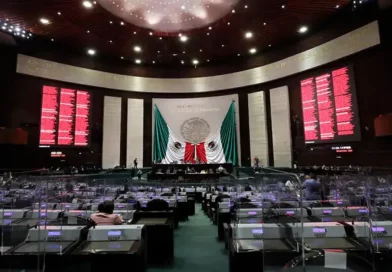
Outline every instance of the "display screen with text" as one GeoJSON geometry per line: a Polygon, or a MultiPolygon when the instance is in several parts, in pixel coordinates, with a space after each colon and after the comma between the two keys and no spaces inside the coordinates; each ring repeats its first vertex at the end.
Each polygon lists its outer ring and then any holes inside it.
{"type": "Polygon", "coordinates": [[[89,130],[90,108],[90,94],[89,92],[72,89],[55,87],[53,86],[43,86],[42,99],[39,146],[89,146],[89,130]]]}
{"type": "Polygon", "coordinates": [[[303,120],[305,143],[310,144],[358,141],[360,140],[360,133],[359,120],[353,72],[351,66],[347,66],[309,78],[305,79],[301,81],[301,89],[303,120]]]}

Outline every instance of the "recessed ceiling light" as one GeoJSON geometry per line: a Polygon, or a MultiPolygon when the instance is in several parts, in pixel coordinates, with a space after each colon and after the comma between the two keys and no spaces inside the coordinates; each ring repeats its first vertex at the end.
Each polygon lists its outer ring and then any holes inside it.
{"type": "Polygon", "coordinates": [[[113,41],[111,40],[108,42],[113,43],[113,41]]]}
{"type": "Polygon", "coordinates": [[[183,35],[181,35],[180,40],[182,42],[186,42],[188,39],[188,37],[183,35]]]}
{"type": "Polygon", "coordinates": [[[213,28],[211,26],[207,29],[211,30],[213,28]]]}
{"type": "Polygon", "coordinates": [[[301,33],[306,33],[308,31],[308,27],[307,26],[303,26],[299,28],[298,32],[301,33]]]}
{"type": "Polygon", "coordinates": [[[209,59],[207,59],[207,62],[209,62],[209,59]]]}
{"type": "Polygon", "coordinates": [[[121,59],[124,59],[123,55],[122,57],[121,55],[121,59]]]}
{"type": "Polygon", "coordinates": [[[113,24],[113,22],[111,21],[108,23],[113,24]]]}
{"type": "Polygon", "coordinates": [[[265,26],[268,24],[265,22],[262,24],[265,26]]]}
{"type": "Polygon", "coordinates": [[[140,64],[141,62],[141,60],[140,59],[136,59],[135,62],[136,64],[140,64]]]}
{"type": "Polygon", "coordinates": [[[89,1],[83,1],[83,6],[86,8],[92,8],[93,6],[93,4],[89,1]]]}
{"type": "Polygon", "coordinates": [[[195,59],[191,62],[195,65],[196,65],[200,62],[199,61],[195,59]]]}
{"type": "Polygon", "coordinates": [[[281,8],[284,9],[285,7],[285,5],[282,5],[281,8]]]}
{"type": "Polygon", "coordinates": [[[183,51],[183,55],[184,54],[187,52],[183,51]]]}
{"type": "Polygon", "coordinates": [[[229,25],[230,25],[230,22],[226,23],[229,25]]]}
{"type": "Polygon", "coordinates": [[[138,33],[136,32],[132,33],[135,35],[138,33]]]}
{"type": "Polygon", "coordinates": [[[45,25],[51,24],[50,23],[50,21],[48,19],[44,18],[40,18],[40,22],[45,25]]]}
{"type": "Polygon", "coordinates": [[[269,48],[270,47],[273,45],[269,44],[269,48]]]}
{"type": "Polygon", "coordinates": [[[235,10],[233,8],[232,13],[235,13],[235,10]]]}
{"type": "Polygon", "coordinates": [[[57,12],[57,15],[61,16],[63,14],[61,12],[57,12]]]}
{"type": "Polygon", "coordinates": [[[96,53],[97,52],[93,49],[88,49],[87,52],[89,55],[95,55],[96,53]]]}
{"type": "Polygon", "coordinates": [[[225,45],[222,45],[223,48],[225,45]]]}
{"type": "Polygon", "coordinates": [[[240,54],[237,54],[237,56],[240,56],[240,54]]]}
{"type": "Polygon", "coordinates": [[[121,21],[120,24],[121,25],[123,25],[121,26],[125,25],[125,23],[121,21]]]}
{"type": "Polygon", "coordinates": [[[134,48],[133,48],[135,52],[141,52],[141,47],[139,46],[134,46],[134,48]]]}
{"type": "Polygon", "coordinates": [[[159,37],[160,40],[162,40],[162,37],[159,37]]]}
{"type": "Polygon", "coordinates": [[[207,33],[208,36],[210,33],[207,33]]]}
{"type": "Polygon", "coordinates": [[[87,29],[87,33],[90,33],[89,29],[88,31],[87,29]]]}
{"type": "Polygon", "coordinates": [[[336,5],[335,7],[336,9],[340,8],[340,5],[336,5]]]}
{"type": "Polygon", "coordinates": [[[52,42],[54,42],[54,39],[51,39],[52,42]]]}
{"type": "Polygon", "coordinates": [[[160,52],[161,51],[157,51],[158,55],[160,52]]]}
{"type": "Polygon", "coordinates": [[[249,7],[246,5],[243,7],[246,9],[249,7]]]}
{"type": "Polygon", "coordinates": [[[245,38],[249,39],[253,37],[253,33],[251,32],[246,32],[245,37],[245,38]]]}
{"type": "Polygon", "coordinates": [[[182,8],[180,9],[185,10],[185,6],[184,5],[180,7],[182,8]]]}
{"type": "Polygon", "coordinates": [[[202,49],[200,49],[200,52],[202,52],[202,49]]]}
{"type": "Polygon", "coordinates": [[[155,61],[152,61],[153,64],[155,64],[155,61]]]}
{"type": "Polygon", "coordinates": [[[151,32],[148,34],[151,36],[154,34],[151,32]]]}
{"type": "Polygon", "coordinates": [[[257,52],[256,48],[252,48],[248,51],[252,54],[255,54],[257,52]]]}
{"type": "Polygon", "coordinates": [[[185,63],[182,59],[181,62],[181,64],[184,64],[185,63]]]}

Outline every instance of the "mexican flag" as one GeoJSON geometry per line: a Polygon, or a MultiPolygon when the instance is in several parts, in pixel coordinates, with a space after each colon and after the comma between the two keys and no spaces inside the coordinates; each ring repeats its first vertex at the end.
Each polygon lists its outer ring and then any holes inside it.
{"type": "MultiPolygon", "coordinates": [[[[154,125],[154,142],[153,153],[154,162],[157,163],[169,164],[174,162],[181,163],[194,162],[199,161],[205,163],[226,163],[230,162],[234,165],[238,164],[237,141],[235,114],[235,104],[233,100],[218,131],[212,133],[210,137],[203,142],[197,143],[190,143],[175,135],[166,122],[164,118],[156,105],[154,107],[155,124],[154,125]]],[[[172,124],[176,126],[180,124],[172,124]]]]}

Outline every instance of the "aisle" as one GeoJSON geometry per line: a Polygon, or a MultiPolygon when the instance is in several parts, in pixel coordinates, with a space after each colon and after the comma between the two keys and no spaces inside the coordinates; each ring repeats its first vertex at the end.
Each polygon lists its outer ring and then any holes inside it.
{"type": "Polygon", "coordinates": [[[228,258],[224,251],[224,244],[218,242],[216,238],[217,234],[217,229],[203,212],[200,204],[197,204],[196,209],[196,215],[189,217],[189,221],[180,223],[180,228],[175,231],[175,259],[173,264],[171,267],[163,268],[149,268],[147,272],[173,271],[174,272],[228,272],[228,258]]]}

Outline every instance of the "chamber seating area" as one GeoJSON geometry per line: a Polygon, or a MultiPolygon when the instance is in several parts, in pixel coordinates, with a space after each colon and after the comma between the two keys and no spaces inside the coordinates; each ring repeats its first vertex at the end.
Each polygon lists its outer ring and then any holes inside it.
{"type": "Polygon", "coordinates": [[[310,271],[330,271],[383,271],[392,261],[392,211],[390,198],[392,188],[388,177],[356,175],[318,176],[329,189],[323,200],[306,200],[301,185],[303,178],[295,174],[266,174],[260,179],[222,181],[218,183],[191,184],[126,181],[112,180],[108,175],[106,184],[99,180],[82,182],[74,176],[62,177],[42,177],[41,181],[36,177],[15,178],[11,186],[18,183],[27,188],[2,188],[1,231],[2,254],[0,268],[8,271],[33,270],[39,268],[48,271],[100,271],[109,264],[132,263],[128,271],[241,271],[246,267],[251,267],[255,271],[300,271],[304,266],[310,271]],[[125,222],[120,225],[96,225],[91,217],[105,201],[114,201],[114,214],[120,215],[125,222]],[[200,258],[209,260],[200,262],[200,258]]]}

